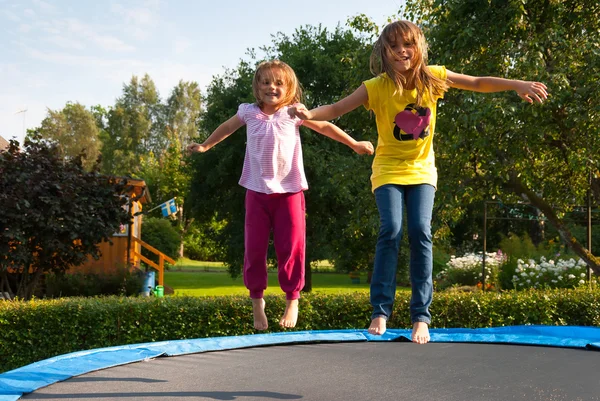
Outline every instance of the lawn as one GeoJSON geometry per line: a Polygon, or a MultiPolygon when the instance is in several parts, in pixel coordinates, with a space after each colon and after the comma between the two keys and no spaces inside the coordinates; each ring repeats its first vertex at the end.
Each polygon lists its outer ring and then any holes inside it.
{"type": "MultiPolygon", "coordinates": [[[[248,291],[244,285],[242,277],[234,279],[230,277],[222,263],[216,262],[200,262],[182,259],[169,271],[165,271],[165,284],[173,288],[176,295],[206,296],[229,295],[247,295],[248,291]]],[[[339,293],[361,291],[369,291],[369,286],[366,279],[366,274],[361,275],[360,283],[353,284],[348,274],[334,273],[331,267],[325,262],[317,265],[312,274],[313,288],[314,293],[339,293]]],[[[278,295],[282,293],[279,287],[276,271],[269,271],[268,287],[264,294],[278,295]]],[[[398,290],[407,290],[402,287],[398,290]]]]}

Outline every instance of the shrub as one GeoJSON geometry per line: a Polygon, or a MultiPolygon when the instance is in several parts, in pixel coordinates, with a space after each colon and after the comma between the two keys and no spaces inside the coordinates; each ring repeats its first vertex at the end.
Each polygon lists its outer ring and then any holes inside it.
{"type": "MultiPolygon", "coordinates": [[[[154,218],[150,217],[144,220],[142,240],[166,255],[176,260],[178,259],[181,242],[180,236],[176,229],[173,227],[169,220],[161,218],[154,218]]],[[[158,263],[158,259],[156,255],[144,249],[141,254],[158,263]]]]}
{"type": "Polygon", "coordinates": [[[572,258],[567,260],[561,259],[556,261],[552,260],[548,260],[542,256],[537,263],[533,258],[526,261],[519,259],[511,281],[514,288],[518,290],[533,288],[575,288],[587,284],[586,263],[581,259],[576,260],[572,258]]]}
{"type": "MultiPolygon", "coordinates": [[[[442,290],[452,286],[477,286],[482,284],[483,280],[483,253],[476,254],[470,253],[460,257],[451,256],[444,270],[435,275],[436,287],[442,290]]],[[[487,288],[494,287],[497,281],[499,267],[505,260],[505,256],[500,250],[496,253],[486,253],[486,271],[485,282],[487,288]]]]}
{"type": "Polygon", "coordinates": [[[218,222],[214,218],[212,223],[204,224],[193,223],[187,231],[184,238],[184,255],[190,259],[201,261],[222,261],[223,254],[223,250],[219,247],[218,242],[214,239],[223,226],[223,222],[218,222]]]}
{"type": "Polygon", "coordinates": [[[107,273],[84,273],[82,272],[57,274],[51,273],[47,275],[45,280],[46,286],[43,296],[48,298],[71,297],[87,297],[103,295],[111,295],[130,296],[139,294],[144,281],[144,276],[142,272],[137,269],[133,271],[126,268],[120,268],[115,271],[107,273]]]}

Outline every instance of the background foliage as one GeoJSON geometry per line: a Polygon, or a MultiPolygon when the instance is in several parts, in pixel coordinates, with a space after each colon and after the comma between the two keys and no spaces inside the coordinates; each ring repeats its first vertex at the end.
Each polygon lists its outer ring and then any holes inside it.
{"type": "Polygon", "coordinates": [[[33,295],[36,285],[44,272],[63,272],[71,266],[81,265],[89,256],[99,258],[99,244],[103,241],[109,241],[113,233],[117,232],[120,225],[128,222],[128,216],[123,207],[127,200],[119,195],[124,190],[125,182],[100,175],[97,171],[88,172],[83,168],[81,157],[64,160],[56,146],[29,139],[25,141],[25,151],[21,152],[16,141],[12,141],[9,149],[0,153],[0,291],[8,293],[11,298],[16,296],[28,299],[33,295]]]}

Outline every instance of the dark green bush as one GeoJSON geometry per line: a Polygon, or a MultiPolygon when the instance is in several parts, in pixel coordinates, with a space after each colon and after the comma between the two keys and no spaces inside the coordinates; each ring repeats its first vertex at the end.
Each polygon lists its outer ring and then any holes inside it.
{"type": "Polygon", "coordinates": [[[138,270],[132,271],[126,268],[122,268],[110,273],[85,273],[81,272],[71,273],[47,274],[45,278],[45,289],[43,296],[47,298],[72,297],[85,297],[105,295],[113,295],[128,296],[137,295],[140,291],[142,287],[144,279],[143,273],[138,270]]]}
{"type": "Polygon", "coordinates": [[[222,261],[224,252],[218,245],[218,243],[215,239],[223,224],[223,223],[214,222],[203,224],[193,223],[187,231],[184,238],[184,256],[185,256],[193,260],[204,261],[222,261]]]}
{"type": "MultiPolygon", "coordinates": [[[[54,356],[81,350],[120,345],[167,340],[254,334],[251,301],[245,296],[217,297],[174,297],[156,298],[134,297],[112,297],[97,298],[65,298],[56,300],[0,301],[0,372],[12,369],[54,356]]],[[[562,290],[456,293],[442,292],[435,295],[431,308],[433,318],[431,328],[456,327],[475,328],[530,324],[600,326],[600,290],[562,290]]],[[[333,295],[307,294],[300,299],[300,315],[296,330],[312,330],[365,328],[369,325],[371,310],[368,293],[333,295]]],[[[409,308],[410,293],[398,293],[393,315],[387,326],[394,328],[410,328],[409,308]]],[[[277,323],[285,307],[284,296],[266,296],[266,311],[269,318],[269,332],[285,331],[277,323]]]]}
{"type": "MultiPolygon", "coordinates": [[[[169,220],[164,218],[155,218],[149,217],[144,220],[142,240],[166,255],[176,260],[178,258],[181,242],[181,238],[177,230],[174,228],[169,220]]],[[[143,248],[142,254],[148,258],[158,263],[158,257],[154,254],[144,249],[143,248]]]]}

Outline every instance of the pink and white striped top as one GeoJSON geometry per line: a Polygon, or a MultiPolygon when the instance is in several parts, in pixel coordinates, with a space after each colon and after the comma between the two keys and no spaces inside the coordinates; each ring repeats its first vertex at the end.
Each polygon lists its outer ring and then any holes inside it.
{"type": "Polygon", "coordinates": [[[243,169],[239,184],[248,189],[265,194],[280,193],[294,193],[309,189],[304,170],[299,128],[304,121],[296,117],[290,117],[285,106],[272,115],[264,114],[257,105],[244,103],[239,106],[237,115],[247,127],[247,142],[243,169]]]}

